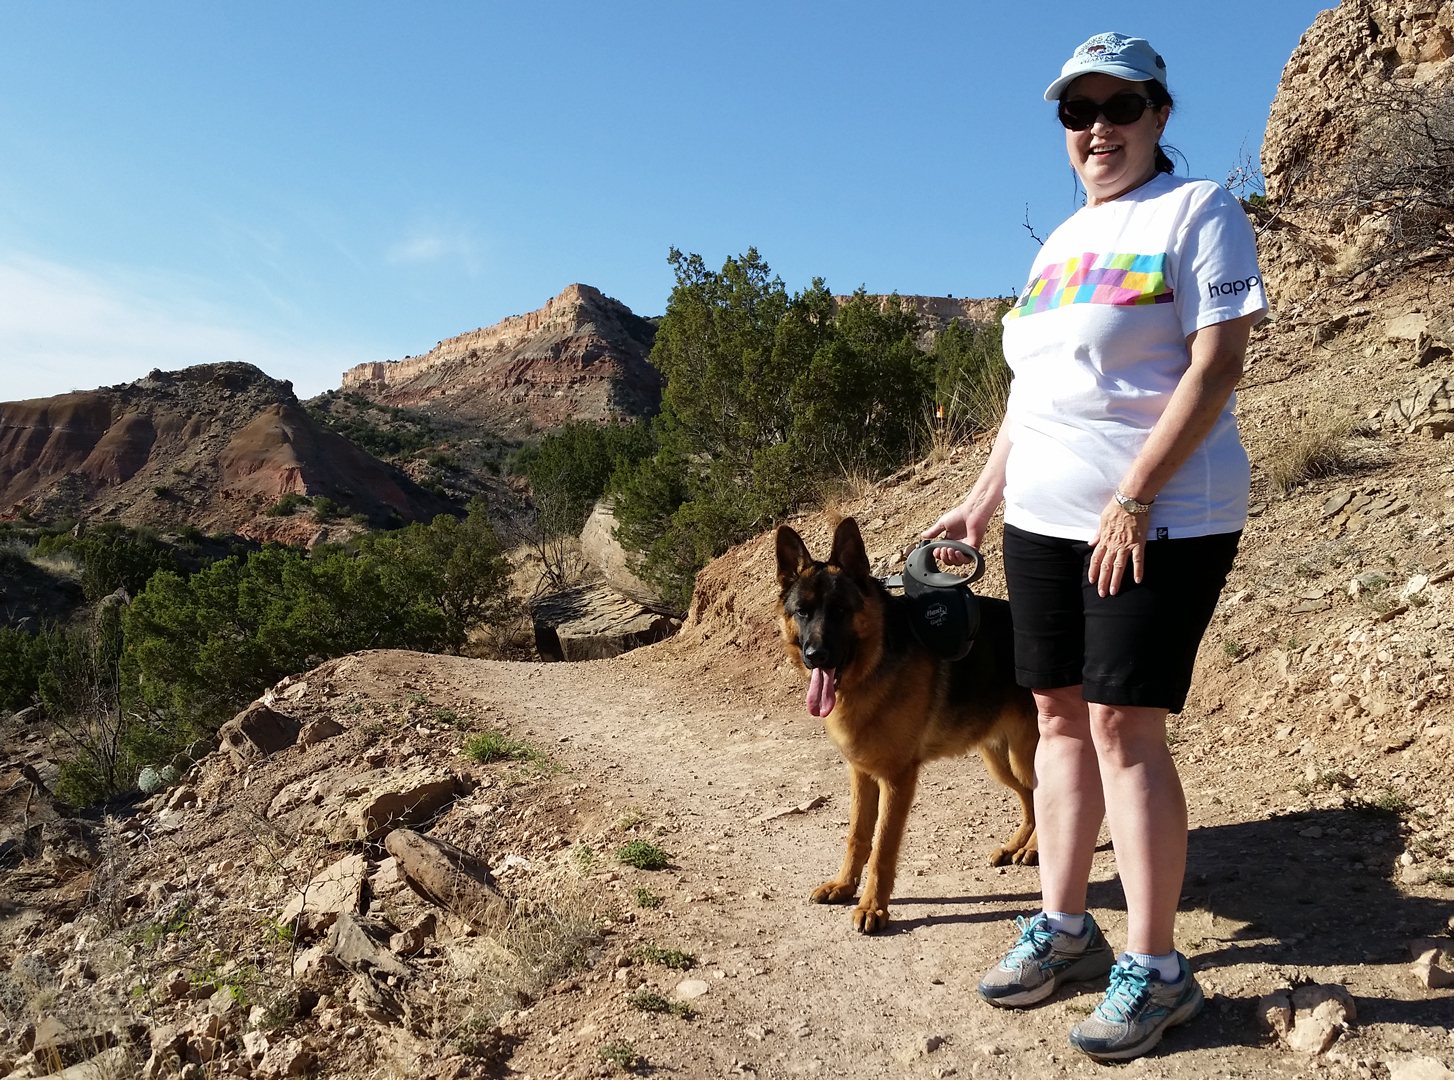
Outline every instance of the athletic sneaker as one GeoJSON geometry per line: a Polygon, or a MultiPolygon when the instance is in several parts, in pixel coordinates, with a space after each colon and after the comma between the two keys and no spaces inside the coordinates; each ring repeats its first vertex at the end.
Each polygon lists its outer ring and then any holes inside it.
{"type": "Polygon", "coordinates": [[[1153,972],[1123,957],[1111,968],[1109,983],[1104,999],[1088,1017],[1073,1028],[1069,1037],[1071,1045],[1091,1057],[1103,1061],[1126,1060],[1144,1055],[1158,1043],[1166,1029],[1189,1020],[1199,1012],[1204,1003],[1203,993],[1191,972],[1186,957],[1178,953],[1180,977],[1176,982],[1164,982],[1153,972]]]}
{"type": "Polygon", "coordinates": [[[1002,961],[988,972],[978,984],[979,996],[992,1005],[1009,1008],[1027,1006],[1049,997],[1060,984],[1096,978],[1107,973],[1114,961],[1114,954],[1088,912],[1083,933],[1077,936],[1054,931],[1043,912],[1030,919],[1016,918],[1021,937],[1002,961]]]}

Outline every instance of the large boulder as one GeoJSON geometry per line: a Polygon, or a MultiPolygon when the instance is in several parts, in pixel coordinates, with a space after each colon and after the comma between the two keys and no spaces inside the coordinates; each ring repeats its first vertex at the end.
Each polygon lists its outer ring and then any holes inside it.
{"type": "Polygon", "coordinates": [[[615,538],[614,534],[617,524],[610,500],[600,500],[595,505],[580,534],[582,556],[600,573],[604,581],[616,592],[649,610],[671,616],[682,615],[663,600],[658,590],[638,577],[633,571],[628,553],[615,538]]]}
{"type": "Polygon", "coordinates": [[[254,702],[219,729],[219,739],[239,764],[246,765],[262,759],[296,743],[300,728],[297,720],[260,702],[254,702]]]}
{"type": "MultiPolygon", "coordinates": [[[[1420,88],[1435,89],[1454,76],[1454,4],[1432,0],[1344,0],[1319,13],[1285,65],[1270,111],[1260,152],[1268,206],[1257,212],[1259,259],[1276,302],[1309,294],[1327,277],[1340,278],[1364,261],[1363,252],[1395,223],[1373,207],[1391,203],[1394,190],[1364,191],[1361,198],[1348,198],[1346,162],[1358,159],[1362,183],[1381,170],[1369,146],[1385,146],[1375,127],[1378,115],[1397,117],[1377,101],[1419,99],[1420,88]]],[[[1400,133],[1412,133],[1417,125],[1409,121],[1400,133]]],[[[1434,96],[1436,113],[1446,107],[1434,96]]]]}
{"type": "Polygon", "coordinates": [[[546,596],[535,602],[532,611],[537,649],[542,659],[550,661],[577,661],[609,658],[671,636],[680,626],[679,622],[618,594],[606,585],[598,583],[546,596]]]}

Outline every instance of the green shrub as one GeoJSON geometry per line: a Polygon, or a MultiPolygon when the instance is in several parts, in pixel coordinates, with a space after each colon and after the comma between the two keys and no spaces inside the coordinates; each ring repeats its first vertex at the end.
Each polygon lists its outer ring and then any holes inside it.
{"type": "Polygon", "coordinates": [[[689,970],[696,966],[696,959],[694,955],[675,949],[665,949],[648,943],[640,946],[633,952],[636,957],[651,963],[659,964],[675,970],[689,970]]]}
{"type": "Polygon", "coordinates": [[[545,757],[538,750],[526,743],[494,731],[488,731],[471,737],[464,742],[464,754],[469,760],[482,764],[498,761],[527,761],[533,763],[543,761],[545,757]]]}
{"type": "Polygon", "coordinates": [[[82,565],[81,584],[86,600],[94,602],[123,588],[134,598],[156,572],[163,570],[179,571],[180,567],[173,548],[159,539],[154,530],[146,527],[132,528],[112,523],[91,527],[79,538],[66,533],[40,538],[35,547],[35,553],[42,557],[69,553],[79,559],[82,565]]]}
{"type": "Polygon", "coordinates": [[[634,467],[656,450],[653,433],[645,420],[628,423],[613,422],[607,425],[573,420],[543,438],[539,445],[521,450],[516,459],[517,468],[527,477],[545,528],[552,533],[579,534],[595,502],[605,493],[614,470],[634,467]]]}
{"type": "Polygon", "coordinates": [[[616,853],[617,862],[644,870],[659,870],[667,868],[669,856],[663,849],[647,841],[641,840],[633,840],[619,847],[616,853]]]}
{"type": "Polygon", "coordinates": [[[993,321],[985,323],[963,323],[954,318],[948,327],[936,334],[931,353],[934,362],[935,404],[944,408],[944,424],[958,437],[995,428],[1003,418],[1012,375],[1003,355],[1001,310],[993,321]]]}
{"type": "Polygon", "coordinates": [[[893,295],[883,300],[860,291],[840,307],[821,278],[792,296],[754,249],[711,273],[700,257],[670,252],[676,280],[650,359],[666,378],[662,410],[652,425],[660,448],[638,464],[620,463],[611,478],[621,541],[642,556],[640,572],[682,611],[687,607],[696,571],[712,558],[820,495],[846,471],[877,476],[910,459],[921,436],[922,416],[934,390],[933,363],[916,344],[920,319],[893,295]]]}
{"type": "Polygon", "coordinates": [[[601,1045],[598,1049],[598,1055],[601,1060],[623,1071],[632,1071],[636,1064],[638,1057],[634,1044],[626,1040],[612,1040],[601,1045]]]}
{"type": "Polygon", "coordinates": [[[0,626],[0,709],[15,711],[26,707],[35,701],[39,692],[40,677],[46,666],[47,642],[43,634],[27,633],[9,626],[0,626]]]}
{"type": "Polygon", "coordinates": [[[355,553],[339,548],[309,554],[272,545],[247,557],[228,557],[185,579],[168,571],[156,575],[127,611],[124,683],[140,708],[164,718],[179,733],[210,732],[275,681],[336,656],[367,648],[399,648],[426,651],[458,651],[473,627],[509,616],[511,605],[507,589],[508,570],[482,502],[474,502],[464,523],[446,515],[392,534],[367,537],[355,553]]]}
{"type": "Polygon", "coordinates": [[[326,496],[318,496],[312,499],[312,506],[314,518],[321,523],[330,520],[343,516],[344,508],[334,500],[326,496]]]}
{"type": "Polygon", "coordinates": [[[289,492],[281,496],[277,502],[267,509],[266,514],[270,516],[290,516],[301,506],[311,504],[312,500],[308,497],[297,493],[289,492]]]}
{"type": "Polygon", "coordinates": [[[638,886],[633,891],[633,897],[637,906],[646,909],[654,909],[660,907],[664,901],[663,897],[652,892],[643,886],[638,886]]]}
{"type": "Polygon", "coordinates": [[[376,403],[358,394],[339,394],[331,392],[308,406],[309,412],[329,428],[376,457],[390,459],[411,455],[424,448],[438,444],[444,436],[427,416],[421,413],[376,403]],[[355,410],[349,415],[341,415],[350,409],[355,410]]]}
{"type": "Polygon", "coordinates": [[[654,1013],[666,1013],[681,1019],[692,1019],[695,1015],[694,1011],[686,1002],[670,1000],[656,991],[642,987],[627,999],[628,1004],[639,1011],[654,1013]]]}

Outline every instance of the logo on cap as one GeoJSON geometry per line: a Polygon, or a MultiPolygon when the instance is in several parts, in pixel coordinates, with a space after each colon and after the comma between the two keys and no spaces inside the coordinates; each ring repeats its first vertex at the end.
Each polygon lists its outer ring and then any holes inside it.
{"type": "Polygon", "coordinates": [[[1086,56],[1097,57],[1108,55],[1114,56],[1119,54],[1130,39],[1118,33],[1107,33],[1092,37],[1077,50],[1077,54],[1086,56]]]}

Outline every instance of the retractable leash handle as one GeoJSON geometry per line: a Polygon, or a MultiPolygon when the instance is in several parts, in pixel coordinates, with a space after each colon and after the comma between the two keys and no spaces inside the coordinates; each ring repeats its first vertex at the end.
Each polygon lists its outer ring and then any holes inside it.
{"type": "Polygon", "coordinates": [[[921,584],[936,588],[952,588],[958,586],[967,586],[977,581],[985,571],[985,562],[981,553],[975,548],[962,542],[940,538],[924,540],[911,552],[906,563],[905,574],[912,577],[921,584]],[[974,562],[974,569],[968,577],[941,571],[933,553],[936,548],[948,548],[970,557],[974,562]]]}

